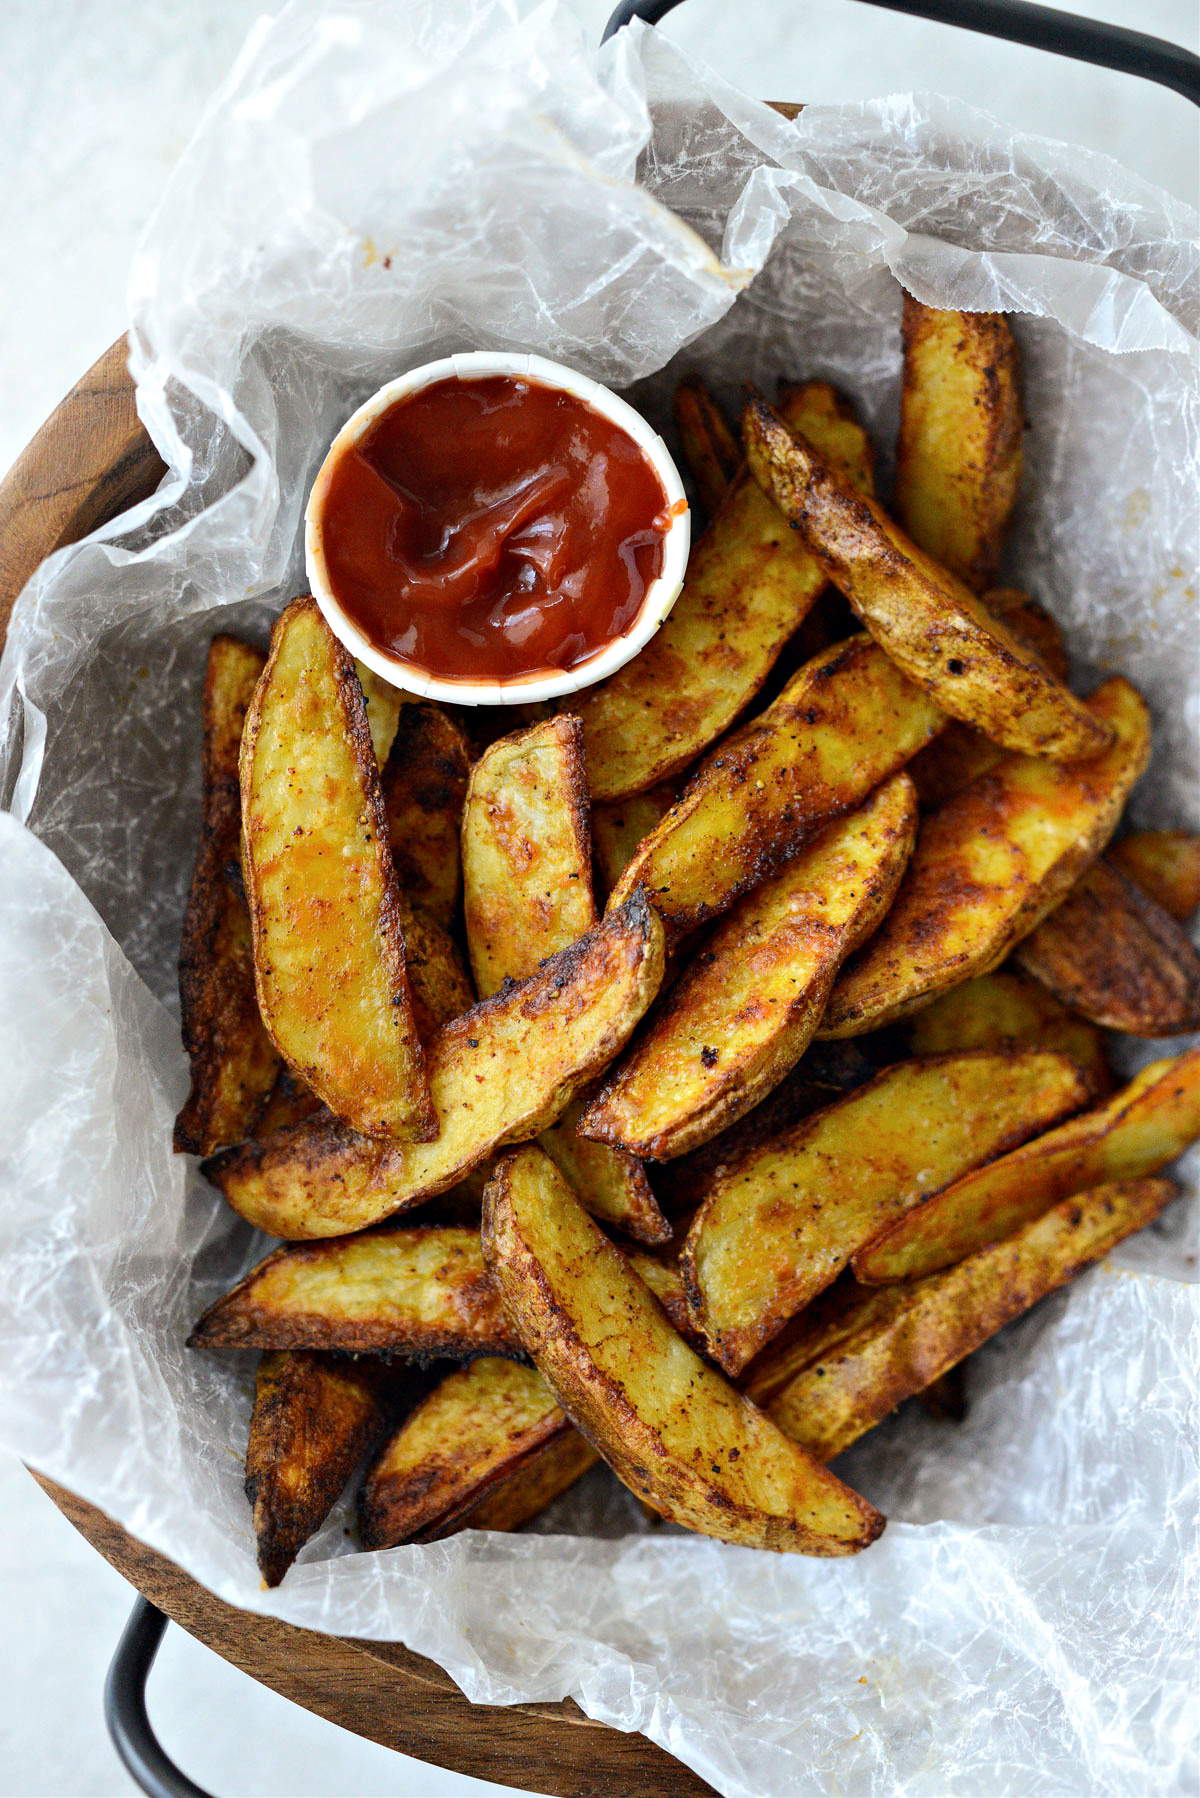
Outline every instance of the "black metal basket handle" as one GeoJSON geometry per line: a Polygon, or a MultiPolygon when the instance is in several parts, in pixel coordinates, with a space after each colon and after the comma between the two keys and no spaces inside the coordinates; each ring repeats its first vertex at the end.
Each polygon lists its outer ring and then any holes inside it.
{"type": "MultiPolygon", "coordinates": [[[[1200,106],[1200,57],[1182,47],[1126,28],[1101,23],[1022,0],[864,0],[891,11],[959,27],[1148,79],[1169,87],[1200,106]]],[[[606,25],[603,42],[636,18],[657,25],[681,0],[621,0],[606,25]]]]}

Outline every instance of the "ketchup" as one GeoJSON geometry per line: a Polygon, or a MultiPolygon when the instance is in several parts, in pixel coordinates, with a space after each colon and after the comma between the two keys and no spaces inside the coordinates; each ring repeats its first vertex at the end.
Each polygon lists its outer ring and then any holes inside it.
{"type": "Polygon", "coordinates": [[[499,680],[572,669],[630,628],[664,562],[663,540],[671,520],[662,480],[634,439],[578,398],[522,378],[447,379],[398,401],[328,467],[320,521],[326,577],[335,599],[367,639],[383,652],[441,678],[499,680]]]}

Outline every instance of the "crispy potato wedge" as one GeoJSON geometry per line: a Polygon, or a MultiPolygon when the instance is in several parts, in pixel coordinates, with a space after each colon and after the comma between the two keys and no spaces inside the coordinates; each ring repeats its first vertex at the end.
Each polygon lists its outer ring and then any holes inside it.
{"type": "Polygon", "coordinates": [[[803,382],[782,381],[779,385],[776,410],[788,427],[809,439],[856,490],[871,497],[875,495],[875,458],[873,446],[859,420],[853,404],[830,383],[815,380],[803,382]]]}
{"type": "Polygon", "coordinates": [[[854,489],[808,439],[798,436],[756,395],[747,406],[742,426],[749,467],[897,666],[934,698],[944,711],[969,723],[1012,751],[1061,759],[1098,755],[1112,740],[1102,720],[1087,711],[1065,686],[1051,677],[1034,654],[969,589],[922,551],[874,502],[854,489]]]}
{"type": "Polygon", "coordinates": [[[367,1448],[384,1426],[384,1411],[380,1401],[380,1369],[366,1362],[339,1361],[319,1354],[283,1351],[264,1355],[258,1370],[246,1460],[245,1490],[252,1509],[260,1570],[268,1587],[278,1586],[302,1547],[321,1526],[367,1448]]]}
{"type": "Polygon", "coordinates": [[[1057,907],[1015,949],[1017,963],[1059,999],[1095,1024],[1144,1038],[1177,1035],[1200,1029],[1200,958],[1180,923],[1115,867],[1102,860],[1089,869],[1057,907]]]}
{"type": "Polygon", "coordinates": [[[191,1089],[174,1125],[175,1152],[205,1154],[252,1134],[277,1077],[281,1062],[261,1020],[255,988],[251,928],[240,872],[241,805],[238,778],[238,759],[244,719],[266,659],[259,651],[231,636],[216,636],[210,645],[203,691],[202,812],[201,838],[184,918],[179,969],[183,1043],[191,1065],[191,1089]]]}
{"type": "Polygon", "coordinates": [[[610,906],[643,881],[672,938],[726,910],[736,899],[782,867],[817,829],[860,804],[879,785],[898,771],[943,726],[944,714],[902,674],[870,637],[859,634],[808,662],[758,720],[740,730],[703,763],[681,797],[644,842],[612,892],[610,906]]]}
{"type": "Polygon", "coordinates": [[[831,1103],[833,1096],[828,1088],[811,1082],[803,1059],[794,1070],[753,1109],[706,1144],[669,1162],[657,1164],[651,1170],[651,1181],[660,1203],[675,1214],[695,1208],[698,1199],[733,1163],[756,1148],[775,1139],[783,1131],[831,1103]]]}
{"type": "Polygon", "coordinates": [[[444,709],[431,702],[407,703],[399,713],[382,776],[382,790],[388,825],[388,838],[401,889],[410,900],[447,928],[455,917],[460,885],[459,836],[471,757],[463,732],[444,709]]]}
{"type": "Polygon", "coordinates": [[[729,1373],[738,1373],[787,1320],[833,1282],[855,1253],[885,1226],[966,1173],[1073,1113],[1088,1099],[1086,1083],[1073,1063],[1053,1052],[981,1052],[899,1064],[856,1092],[735,1163],[706,1194],[679,1259],[692,1312],[713,1356],[729,1373]]]}
{"type": "Polygon", "coordinates": [[[868,1503],[818,1467],[684,1343],[647,1287],[578,1203],[566,1182],[540,1150],[529,1147],[501,1155],[484,1197],[484,1256],[520,1335],[559,1402],[626,1485],[671,1520],[719,1539],[750,1546],[821,1555],[856,1553],[879,1535],[885,1521],[868,1503]]]}
{"type": "Polygon", "coordinates": [[[420,907],[413,904],[402,893],[397,896],[413,1010],[419,1037],[424,1044],[438,1027],[463,1014],[475,1004],[475,993],[457,946],[449,931],[420,907]]]}
{"type": "Polygon", "coordinates": [[[477,1227],[417,1227],[374,1232],[281,1248],[273,1252],[198,1320],[188,1346],[211,1348],[305,1349],[395,1355],[411,1358],[516,1353],[521,1349],[484,1268],[477,1227]]]}
{"type": "Polygon", "coordinates": [[[506,988],[437,1032],[427,1047],[427,1066],[440,1133],[432,1143],[381,1143],[328,1119],[306,1122],[213,1158],[204,1167],[235,1210],[269,1234],[292,1240],[351,1233],[450,1189],[506,1142],[535,1136],[558,1118],[573,1098],[621,1049],[661,984],[664,961],[663,927],[640,890],[583,939],[550,959],[529,980],[506,988]]]}
{"type": "Polygon", "coordinates": [[[856,1035],[902,1018],[954,984],[992,971],[1060,901],[1104,847],[1150,754],[1150,723],[1144,700],[1126,681],[1117,676],[1104,683],[1087,703],[1111,731],[1114,745],[1102,756],[1066,765],[1040,757],[1011,755],[923,821],[916,849],[892,907],[877,933],[844,967],[832,993],[820,1034],[833,1037],[856,1035]]]}
{"type": "Polygon", "coordinates": [[[1200,1048],[1150,1065],[1107,1102],[947,1186],[863,1246],[852,1259],[854,1276],[866,1285],[913,1279],[952,1265],[1018,1229],[1064,1199],[1103,1183],[1145,1178],[1175,1159],[1200,1133],[1200,1048]]]}
{"type": "Polygon", "coordinates": [[[1021,478],[1023,418],[1019,353],[1005,317],[995,313],[966,313],[928,308],[905,293],[903,305],[903,375],[895,495],[897,517],[915,543],[975,591],[982,591],[995,576],[1021,478]]]}
{"type": "Polygon", "coordinates": [[[641,1250],[626,1250],[626,1259],[633,1270],[654,1295],[675,1330],[700,1353],[704,1351],[703,1341],[694,1327],[681,1272],[677,1260],[667,1255],[654,1255],[641,1250]]]}
{"type": "Polygon", "coordinates": [[[1187,924],[1200,905],[1200,837],[1177,831],[1146,831],[1132,834],[1110,847],[1107,859],[1154,900],[1178,922],[1187,924]]]}
{"type": "Polygon", "coordinates": [[[377,675],[363,663],[356,660],[354,664],[367,711],[367,720],[378,767],[382,773],[398,728],[401,712],[405,705],[412,703],[410,697],[377,675]]]}
{"type": "Polygon", "coordinates": [[[603,892],[607,895],[613,890],[640,845],[675,803],[679,791],[674,782],[662,784],[619,801],[592,806],[591,823],[594,861],[603,892]]]}
{"type": "Polygon", "coordinates": [[[367,1472],[359,1497],[360,1535],[365,1548],[380,1549],[415,1540],[431,1541],[461,1528],[515,1529],[543,1509],[599,1458],[573,1428],[543,1379],[534,1369],[506,1360],[483,1358],[444,1377],[388,1439],[367,1472]]]}
{"type": "Polygon", "coordinates": [[[253,928],[256,983],[262,1017],[280,1054],[332,1110],[368,1135],[428,1139],[436,1130],[407,978],[396,880],[388,850],[378,771],[354,666],[311,598],[291,603],[274,627],[270,657],[246,716],[241,752],[243,863],[253,928]]]}
{"type": "Polygon", "coordinates": [[[571,1184],[590,1213],[635,1239],[653,1245],[670,1241],[671,1226],[661,1212],[652,1187],[639,1158],[627,1150],[585,1138],[578,1133],[585,1101],[573,1100],[560,1119],[539,1137],[540,1145],[571,1184]]]}
{"type": "Polygon", "coordinates": [[[1024,1046],[1054,1050],[1071,1058],[1086,1076],[1093,1098],[1111,1091],[1113,1080],[1102,1036],[1096,1026],[1070,1012],[1039,984],[1012,970],[1001,970],[950,989],[913,1016],[904,1029],[911,1055],[921,1057],[973,1050],[1024,1046]]]}
{"type": "Polygon", "coordinates": [[[285,1064],[281,1064],[276,1080],[254,1131],[255,1140],[261,1140],[275,1131],[302,1121],[320,1112],[328,1114],[320,1099],[285,1064]]]}
{"type": "Polygon", "coordinates": [[[701,377],[693,374],[680,382],[674,393],[674,415],[685,463],[693,479],[704,512],[709,518],[716,512],[742,461],[741,449],[715,397],[701,377]]]}
{"type": "Polygon", "coordinates": [[[871,1290],[843,1282],[819,1299],[757,1362],[745,1388],[783,1430],[822,1462],[834,1458],[908,1397],[923,1389],[1038,1301],[1111,1252],[1120,1241],[1153,1221],[1179,1191],[1172,1181],[1146,1179],[1106,1185],[1061,1202],[1008,1238],[943,1271],[916,1281],[871,1290]]]}
{"type": "MultiPolygon", "coordinates": [[[[645,790],[676,776],[725,731],[764,683],[775,660],[825,586],[825,578],[755,482],[742,470],[735,476],[712,522],[693,548],[684,588],[659,632],[634,659],[613,676],[570,701],[584,723],[588,773],[593,801],[608,802],[645,790]]],[[[851,478],[871,464],[870,446],[860,426],[820,402],[809,407],[808,428],[838,467],[852,445],[851,478]]]]}
{"type": "Polygon", "coordinates": [[[480,997],[490,997],[506,978],[527,979],[547,956],[556,953],[594,926],[589,803],[581,724],[572,714],[564,713],[498,741],[483,754],[471,770],[462,820],[464,911],[471,964],[480,997]]]}
{"type": "Polygon", "coordinates": [[[651,1021],[609,1075],[582,1118],[582,1133],[656,1159],[668,1159],[702,1145],[752,1109],[796,1064],[814,1034],[841,961],[876,929],[893,897],[916,840],[917,808],[913,785],[902,772],[880,787],[858,810],[828,826],[775,875],[741,899],[686,968],[651,1021]]]}

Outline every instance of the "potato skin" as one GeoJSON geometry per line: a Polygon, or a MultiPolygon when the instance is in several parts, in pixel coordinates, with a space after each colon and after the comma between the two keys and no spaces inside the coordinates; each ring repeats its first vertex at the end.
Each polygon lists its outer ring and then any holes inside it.
{"type": "Polygon", "coordinates": [[[1066,897],[1016,949],[1017,964],[1064,1003],[1092,1023],[1140,1037],[1179,1035],[1200,1029],[1200,958],[1180,923],[1114,866],[1100,860],[1077,882],[1066,897]]]}
{"type": "Polygon", "coordinates": [[[564,1408],[625,1484],[673,1521],[730,1542],[791,1552],[836,1555],[858,1552],[878,1536],[885,1521],[866,1501],[819,1468],[682,1341],[650,1292],[576,1201],[566,1183],[539,1150],[527,1148],[502,1154],[484,1197],[484,1255],[526,1346],[564,1408]]]}
{"type": "Polygon", "coordinates": [[[903,372],[895,499],[897,517],[913,540],[958,578],[979,593],[994,579],[1021,479],[1023,419],[1020,355],[1005,317],[996,313],[965,313],[927,308],[906,293],[902,306],[903,372]]]}
{"type": "Polygon", "coordinates": [[[462,731],[445,710],[432,702],[408,703],[399,710],[381,780],[390,846],[400,888],[409,901],[448,929],[455,919],[460,887],[459,834],[470,763],[470,753],[462,731]]]}
{"type": "Polygon", "coordinates": [[[1145,831],[1132,834],[1111,847],[1108,856],[1109,861],[1167,911],[1178,922],[1187,924],[1200,905],[1200,836],[1176,831],[1145,831]]]}

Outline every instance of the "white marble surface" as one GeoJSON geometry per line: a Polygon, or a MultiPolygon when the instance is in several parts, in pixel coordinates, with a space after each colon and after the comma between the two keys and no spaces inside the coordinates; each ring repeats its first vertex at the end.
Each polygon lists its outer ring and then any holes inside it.
{"type": "MultiPolygon", "coordinates": [[[[210,0],[201,8],[176,0],[0,0],[0,470],[6,466],[75,378],[123,329],[125,276],[138,229],[206,99],[263,6],[256,0],[210,0]]],[[[693,0],[665,29],[749,89],[770,97],[829,100],[933,86],[959,95],[1024,128],[1100,148],[1195,204],[1200,160],[1195,113],[1184,100],[1140,82],[838,0],[693,0]]],[[[105,1736],[100,1709],[104,1673],[130,1604],[132,1592],[67,1525],[19,1466],[0,1457],[0,1798],[99,1798],[134,1792],[105,1736]]],[[[349,1736],[260,1687],[173,1629],[152,1679],[152,1715],[165,1743],[192,1777],[218,1794],[423,1798],[503,1790],[427,1767],[349,1736]]],[[[1091,14],[1195,46],[1196,0],[1091,0],[1091,14]]],[[[609,0],[580,0],[584,21],[598,36],[609,0]]]]}

